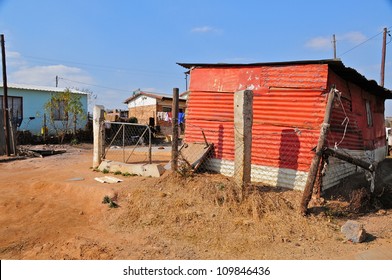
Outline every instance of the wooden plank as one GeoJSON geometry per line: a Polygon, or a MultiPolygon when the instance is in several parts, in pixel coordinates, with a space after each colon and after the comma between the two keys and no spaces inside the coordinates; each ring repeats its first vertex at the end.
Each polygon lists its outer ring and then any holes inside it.
{"type": "Polygon", "coordinates": [[[182,146],[179,152],[180,155],[179,158],[180,163],[182,161],[195,171],[199,168],[206,158],[208,154],[211,150],[213,146],[212,144],[198,143],[187,143],[183,145],[182,146]]]}

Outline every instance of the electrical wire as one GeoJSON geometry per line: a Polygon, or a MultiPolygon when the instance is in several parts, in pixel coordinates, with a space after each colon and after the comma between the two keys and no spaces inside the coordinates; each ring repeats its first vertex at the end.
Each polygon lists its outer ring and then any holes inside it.
{"type": "MultiPolygon", "coordinates": [[[[344,55],[361,46],[371,40],[375,38],[384,32],[385,31],[382,31],[380,32],[366,40],[360,43],[348,50],[343,53],[339,54],[338,56],[340,57],[344,55]]],[[[392,26],[391,26],[387,28],[388,30],[392,28],[392,26]]],[[[391,35],[389,34],[388,34],[389,36],[391,35]]]]}
{"type": "Polygon", "coordinates": [[[342,123],[341,122],[342,127],[344,124],[344,131],[341,140],[339,142],[335,142],[334,148],[337,149],[338,149],[338,147],[343,141],[346,135],[347,129],[350,122],[349,118],[346,112],[343,104],[341,98],[341,93],[339,92],[337,92],[337,96],[343,112],[345,116],[345,117],[342,123]]]}
{"type": "Polygon", "coordinates": [[[59,78],[59,79],[75,83],[91,86],[96,87],[108,89],[113,90],[125,92],[129,93],[133,91],[132,90],[128,90],[115,88],[107,87],[108,86],[96,85],[87,83],[79,81],[72,80],[60,77],[59,78]]]}
{"type": "Polygon", "coordinates": [[[392,37],[390,33],[390,29],[389,31],[388,29],[387,34],[388,35],[390,39],[389,42],[386,43],[387,46],[390,42],[391,44],[392,38],[392,37]]]}
{"type": "Polygon", "coordinates": [[[121,67],[117,67],[105,65],[91,64],[82,62],[72,61],[57,59],[30,56],[23,55],[22,57],[27,60],[32,60],[45,62],[58,63],[63,63],[71,65],[76,65],[83,66],[89,68],[101,69],[102,70],[117,72],[121,71],[124,72],[135,73],[145,75],[153,75],[151,74],[157,75],[170,76],[179,75],[176,73],[172,73],[160,71],[156,71],[139,69],[134,69],[121,67]]]}

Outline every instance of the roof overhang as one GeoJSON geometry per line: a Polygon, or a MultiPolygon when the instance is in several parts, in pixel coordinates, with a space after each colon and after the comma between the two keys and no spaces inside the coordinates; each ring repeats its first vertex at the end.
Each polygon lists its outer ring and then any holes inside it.
{"type": "MultiPolygon", "coordinates": [[[[68,89],[71,93],[79,94],[84,95],[88,95],[88,93],[78,90],[70,88],[51,87],[49,86],[40,86],[34,85],[22,84],[8,83],[6,88],[21,90],[25,90],[47,92],[53,93],[56,92],[58,93],[63,92],[68,89]]],[[[0,88],[3,88],[3,84],[0,84],[0,88]]]]}

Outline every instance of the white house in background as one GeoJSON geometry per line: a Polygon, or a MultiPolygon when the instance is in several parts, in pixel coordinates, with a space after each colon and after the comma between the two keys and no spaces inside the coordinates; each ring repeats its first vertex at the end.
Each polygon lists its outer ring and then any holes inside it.
{"type": "MultiPolygon", "coordinates": [[[[45,113],[44,104],[50,100],[53,94],[64,92],[67,88],[50,87],[30,85],[20,84],[8,84],[8,106],[12,112],[12,118],[13,122],[17,123],[17,127],[19,131],[29,131],[33,134],[36,135],[41,133],[41,129],[44,125],[44,117],[45,113]]],[[[77,129],[84,128],[87,122],[88,104],[88,95],[83,92],[70,89],[71,92],[80,95],[80,100],[83,106],[86,117],[77,121],[77,129]]],[[[3,94],[4,94],[3,85],[0,85],[0,110],[2,110],[3,94]]],[[[63,112],[52,112],[60,118],[63,112]]],[[[53,133],[49,125],[49,121],[47,119],[47,125],[49,130],[49,134],[53,133]]]]}
{"type": "MultiPolygon", "coordinates": [[[[129,118],[136,117],[139,124],[146,124],[151,126],[155,126],[161,133],[166,134],[170,134],[172,125],[171,120],[172,105],[173,99],[172,95],[167,94],[157,93],[142,91],[139,90],[134,92],[133,96],[125,100],[124,103],[127,104],[129,113],[128,114],[129,118]]],[[[179,97],[179,106],[180,112],[185,112],[186,104],[186,99],[179,97]]]]}

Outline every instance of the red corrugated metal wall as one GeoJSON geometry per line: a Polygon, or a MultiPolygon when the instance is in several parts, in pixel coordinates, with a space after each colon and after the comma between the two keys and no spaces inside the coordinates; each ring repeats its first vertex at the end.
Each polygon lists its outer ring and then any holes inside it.
{"type": "Polygon", "coordinates": [[[328,136],[328,146],[333,148],[336,144],[340,148],[355,150],[373,150],[385,146],[384,108],[384,99],[371,94],[354,84],[344,80],[330,70],[329,78],[330,84],[335,84],[337,89],[341,92],[341,98],[336,98],[331,118],[331,132],[328,136]],[[367,100],[370,106],[370,112],[372,120],[372,125],[368,125],[366,105],[367,100]],[[346,121],[348,124],[346,128],[346,121]]]}
{"type": "Polygon", "coordinates": [[[215,68],[196,68],[191,71],[190,88],[190,93],[187,106],[187,122],[185,142],[204,142],[201,132],[203,128],[208,141],[215,144],[215,158],[233,160],[234,156],[233,99],[233,93],[239,90],[252,89],[254,93],[254,119],[252,140],[252,163],[265,166],[288,168],[307,172],[314,154],[310,151],[317,143],[321,123],[323,119],[325,107],[325,96],[328,74],[328,65],[321,64],[313,65],[274,66],[223,67],[215,68]]]}

